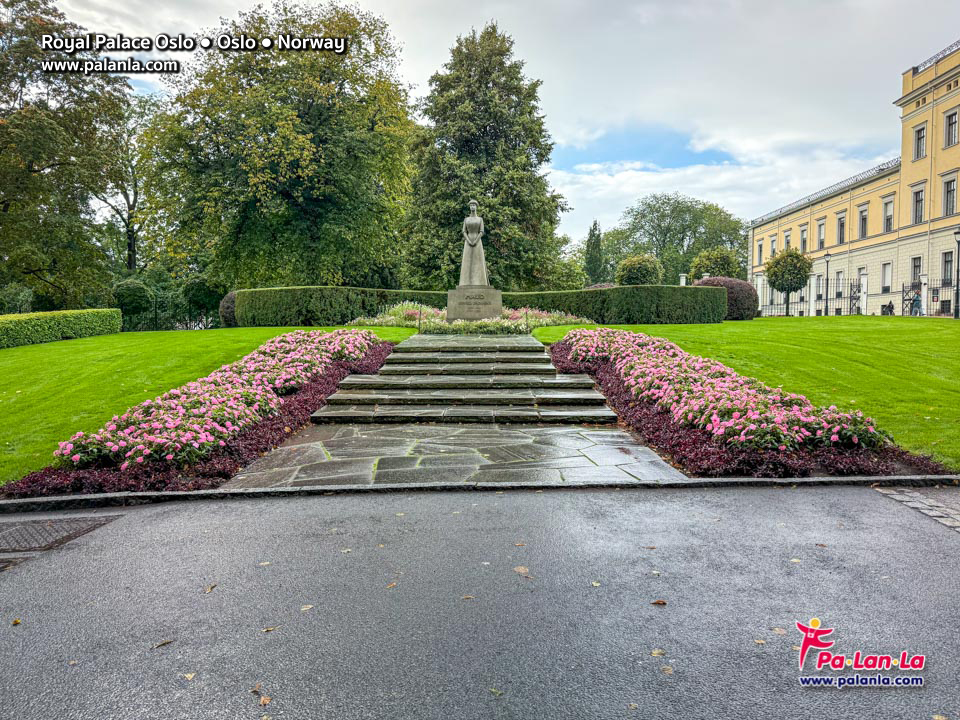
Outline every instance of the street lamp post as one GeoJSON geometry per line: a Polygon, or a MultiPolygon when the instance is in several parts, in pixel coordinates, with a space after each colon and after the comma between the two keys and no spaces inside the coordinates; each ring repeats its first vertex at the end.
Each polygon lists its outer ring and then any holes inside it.
{"type": "Polygon", "coordinates": [[[823,257],[826,263],[825,274],[825,288],[824,311],[824,316],[829,316],[829,307],[830,305],[829,300],[830,296],[829,291],[829,263],[831,256],[830,252],[826,252],[823,257]]]}
{"type": "Polygon", "coordinates": [[[956,243],[957,251],[954,257],[954,264],[956,276],[954,283],[954,319],[960,319],[960,228],[954,231],[954,236],[956,243]]]}

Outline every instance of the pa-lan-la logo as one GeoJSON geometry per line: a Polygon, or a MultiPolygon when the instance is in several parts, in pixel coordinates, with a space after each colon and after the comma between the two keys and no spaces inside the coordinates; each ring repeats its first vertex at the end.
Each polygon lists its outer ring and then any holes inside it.
{"type": "Polygon", "coordinates": [[[834,628],[823,628],[819,618],[814,617],[806,625],[800,622],[796,623],[797,628],[803,635],[799,653],[799,667],[802,673],[807,655],[812,648],[816,651],[815,669],[820,670],[826,668],[837,671],[847,668],[858,670],[889,670],[897,668],[901,670],[913,671],[922,670],[925,664],[925,654],[913,654],[903,650],[899,655],[868,653],[858,650],[851,655],[831,652],[835,640],[826,638],[834,632],[834,628]]]}

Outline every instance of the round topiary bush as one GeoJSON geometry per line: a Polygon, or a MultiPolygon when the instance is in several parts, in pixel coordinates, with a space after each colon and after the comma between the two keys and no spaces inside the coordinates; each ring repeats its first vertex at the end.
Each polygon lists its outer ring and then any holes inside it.
{"type": "Polygon", "coordinates": [[[147,311],[153,308],[154,300],[153,294],[143,282],[131,278],[118,283],[113,291],[115,301],[124,316],[133,316],[147,311]]]}
{"type": "Polygon", "coordinates": [[[646,254],[641,254],[627,257],[618,264],[615,274],[615,280],[620,285],[657,285],[662,284],[664,270],[658,259],[652,255],[646,254]]]}
{"type": "Polygon", "coordinates": [[[740,267],[735,253],[727,247],[714,247],[700,252],[692,261],[689,274],[694,278],[700,278],[704,275],[722,277],[733,277],[739,273],[740,267]]]}
{"type": "Polygon", "coordinates": [[[184,283],[181,292],[190,312],[207,318],[217,311],[221,298],[219,292],[209,284],[208,279],[203,275],[196,275],[187,279],[184,283]]]}
{"type": "Polygon", "coordinates": [[[222,327],[237,327],[236,312],[236,291],[230,291],[221,300],[219,306],[219,314],[222,327]]]}
{"type": "Polygon", "coordinates": [[[759,297],[754,287],[748,282],[734,278],[726,277],[710,277],[696,281],[693,285],[702,286],[724,287],[727,291],[727,312],[725,320],[749,320],[757,316],[759,307],[759,297]]]}

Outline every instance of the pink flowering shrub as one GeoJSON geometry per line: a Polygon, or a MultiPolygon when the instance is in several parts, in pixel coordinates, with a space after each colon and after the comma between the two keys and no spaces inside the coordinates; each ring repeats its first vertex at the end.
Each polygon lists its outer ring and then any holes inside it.
{"type": "Polygon", "coordinates": [[[846,448],[878,448],[890,442],[889,436],[876,428],[874,422],[860,411],[842,412],[836,406],[816,407],[804,396],[769,387],[758,380],[741,376],[730,368],[716,361],[691,355],[669,341],[641,334],[605,328],[573,330],[565,337],[572,361],[589,364],[609,362],[629,394],[635,399],[650,402],[667,411],[678,425],[699,428],[708,432],[720,443],[743,448],[786,450],[821,447],[846,448]]]}
{"type": "Polygon", "coordinates": [[[146,401],[117,416],[94,434],[79,432],[69,440],[60,443],[54,455],[77,467],[117,465],[122,470],[148,462],[164,462],[183,466],[195,463],[263,418],[278,414],[282,396],[297,391],[337,361],[358,361],[380,341],[370,331],[338,330],[328,333],[317,331],[297,331],[274,338],[240,360],[224,366],[205,377],[146,401]]]}

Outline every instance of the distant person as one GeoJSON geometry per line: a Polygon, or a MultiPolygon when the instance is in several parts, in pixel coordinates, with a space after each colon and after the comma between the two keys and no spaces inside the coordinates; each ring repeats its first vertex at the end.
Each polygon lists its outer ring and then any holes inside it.
{"type": "Polygon", "coordinates": [[[911,315],[916,316],[921,316],[922,314],[921,300],[918,294],[912,299],[911,311],[911,315]]]}

